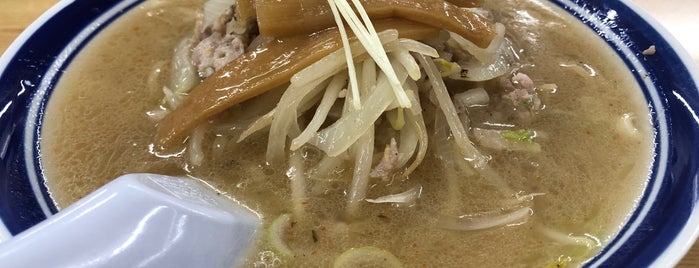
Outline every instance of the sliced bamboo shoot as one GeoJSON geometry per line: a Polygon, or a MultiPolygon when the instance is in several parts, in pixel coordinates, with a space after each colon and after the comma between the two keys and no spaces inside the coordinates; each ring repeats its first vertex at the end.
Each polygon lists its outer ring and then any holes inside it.
{"type": "MultiPolygon", "coordinates": [[[[483,48],[487,47],[495,35],[494,23],[487,19],[467,9],[461,9],[458,5],[439,0],[362,0],[361,3],[371,19],[400,18],[433,26],[454,32],[483,48]]],[[[283,1],[275,0],[256,0],[255,4],[259,29],[261,34],[276,37],[291,36],[311,33],[334,26],[335,22],[329,5],[326,0],[287,0],[283,1]]]]}

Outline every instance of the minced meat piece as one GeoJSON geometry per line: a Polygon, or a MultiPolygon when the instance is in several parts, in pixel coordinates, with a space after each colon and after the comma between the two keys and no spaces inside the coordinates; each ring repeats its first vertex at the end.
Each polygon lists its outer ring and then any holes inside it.
{"type": "Polygon", "coordinates": [[[370,177],[375,178],[387,178],[391,173],[396,166],[398,162],[399,158],[399,153],[396,140],[393,138],[391,138],[390,144],[386,145],[383,156],[381,160],[377,165],[370,173],[370,177]]]}
{"type": "Polygon", "coordinates": [[[250,33],[244,33],[238,34],[233,30],[238,23],[235,17],[235,6],[230,6],[232,7],[222,14],[209,25],[203,25],[198,36],[198,42],[194,47],[192,51],[192,61],[197,68],[198,72],[201,77],[207,77],[244,53],[250,41],[250,33]]]}

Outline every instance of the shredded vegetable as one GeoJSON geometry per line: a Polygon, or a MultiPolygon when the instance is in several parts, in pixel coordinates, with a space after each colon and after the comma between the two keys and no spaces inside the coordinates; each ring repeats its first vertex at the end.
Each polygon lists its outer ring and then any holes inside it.
{"type": "Polygon", "coordinates": [[[398,268],[402,268],[403,264],[391,253],[382,249],[371,246],[365,246],[367,247],[353,248],[346,251],[336,258],[333,264],[332,268],[343,268],[366,267],[398,268]]]}
{"type": "Polygon", "coordinates": [[[372,160],[374,148],[374,127],[370,126],[368,130],[361,136],[358,143],[354,145],[355,147],[355,165],[349,195],[348,193],[347,215],[350,216],[356,215],[361,201],[365,198],[369,182],[369,175],[371,171],[372,160]]]}
{"type": "Polygon", "coordinates": [[[307,201],[305,185],[306,185],[306,173],[304,165],[303,152],[299,150],[291,153],[289,164],[290,166],[286,173],[286,174],[290,181],[292,208],[293,214],[296,219],[300,219],[305,218],[305,210],[304,205],[307,201]]]}
{"type": "Polygon", "coordinates": [[[268,230],[268,236],[269,242],[276,253],[277,253],[281,256],[288,258],[294,257],[294,253],[286,244],[283,240],[284,234],[291,224],[291,216],[288,214],[282,214],[271,223],[268,230]]]}
{"type": "Polygon", "coordinates": [[[203,125],[196,128],[190,137],[189,145],[187,149],[188,153],[188,158],[190,165],[197,166],[201,165],[204,159],[204,153],[202,148],[203,144],[204,136],[206,128],[203,125]]]}
{"type": "Polygon", "coordinates": [[[439,222],[439,226],[446,229],[464,231],[469,231],[485,229],[516,223],[525,219],[533,213],[532,208],[526,207],[508,213],[492,216],[463,216],[455,218],[442,217],[439,222]]]}
{"type": "Polygon", "coordinates": [[[482,167],[486,164],[487,160],[475,147],[468,137],[463,125],[460,121],[457,114],[456,109],[452,101],[434,62],[420,55],[418,58],[430,80],[431,85],[441,109],[447,120],[450,129],[455,139],[456,144],[460,149],[463,156],[471,162],[473,163],[474,167],[478,168],[482,167]]]}
{"type": "Polygon", "coordinates": [[[325,121],[327,115],[338,96],[340,91],[343,87],[348,76],[344,74],[339,74],[334,77],[326,89],[325,93],[314,114],[313,118],[304,131],[293,140],[290,146],[291,150],[296,150],[311,139],[315,133],[325,121]]]}
{"type": "Polygon", "coordinates": [[[590,234],[576,235],[571,234],[573,233],[564,233],[560,231],[549,228],[541,227],[537,229],[540,233],[553,240],[559,243],[565,244],[576,245],[584,247],[590,249],[601,246],[602,244],[598,238],[590,234]]]}
{"type": "Polygon", "coordinates": [[[414,203],[420,195],[422,191],[422,186],[418,186],[406,191],[401,193],[384,196],[373,199],[366,199],[367,202],[374,203],[394,203],[406,205],[410,205],[414,203]]]}
{"type": "MultiPolygon", "coordinates": [[[[191,53],[192,41],[190,37],[186,37],[178,44],[173,55],[172,66],[172,71],[170,84],[173,86],[174,92],[179,94],[188,92],[200,82],[198,76],[196,67],[191,62],[191,53]]],[[[174,109],[175,107],[170,107],[174,109]]]]}
{"type": "Polygon", "coordinates": [[[350,82],[349,83],[350,87],[350,91],[353,97],[352,100],[352,104],[355,109],[359,109],[361,106],[361,100],[359,96],[359,91],[357,83],[357,77],[351,50],[347,34],[339,12],[337,4],[332,0],[328,0],[331,9],[334,17],[335,22],[338,27],[343,45],[345,57],[346,62],[348,70],[350,82]]]}
{"type": "Polygon", "coordinates": [[[338,7],[338,11],[343,15],[343,17],[364,47],[372,58],[385,74],[396,98],[401,107],[410,108],[410,103],[405,94],[401,85],[402,84],[394,70],[379,39],[377,34],[362,5],[359,1],[355,0],[353,2],[358,12],[362,17],[363,22],[357,17],[352,8],[345,0],[334,0],[334,4],[338,7]]]}

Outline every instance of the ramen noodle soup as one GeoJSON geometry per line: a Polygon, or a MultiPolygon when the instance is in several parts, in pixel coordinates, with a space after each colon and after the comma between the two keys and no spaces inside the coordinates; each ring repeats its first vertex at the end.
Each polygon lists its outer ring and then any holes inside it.
{"type": "Polygon", "coordinates": [[[69,205],[122,174],[143,172],[192,177],[213,186],[219,193],[257,213],[264,224],[247,259],[240,262],[243,267],[542,267],[580,266],[599,253],[617,234],[638,202],[649,175],[653,150],[653,132],[649,109],[636,81],[615,52],[595,33],[566,12],[545,1],[403,1],[395,0],[278,2],[274,1],[184,0],[148,0],[128,12],[107,27],[80,51],[61,77],[48,104],[41,136],[41,159],[48,188],[58,208],[69,205]]]}

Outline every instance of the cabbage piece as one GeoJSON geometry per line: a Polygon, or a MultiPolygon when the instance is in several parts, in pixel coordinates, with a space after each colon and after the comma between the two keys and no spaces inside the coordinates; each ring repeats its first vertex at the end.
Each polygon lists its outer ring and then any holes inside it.
{"type": "Polygon", "coordinates": [[[455,94],[452,98],[456,108],[459,113],[467,112],[466,111],[467,108],[477,106],[485,106],[489,104],[490,99],[488,94],[483,87],[478,87],[459,93],[455,94]]]}
{"type": "Polygon", "coordinates": [[[472,42],[455,33],[450,32],[450,40],[447,42],[452,42],[459,46],[458,47],[467,52],[480,62],[484,64],[488,64],[493,62],[497,60],[501,47],[504,45],[505,27],[502,23],[495,23],[495,30],[496,34],[494,38],[486,48],[482,48],[476,45],[472,42]]]}
{"type": "Polygon", "coordinates": [[[459,61],[458,63],[463,71],[457,72],[453,72],[448,76],[453,79],[471,81],[487,81],[503,75],[509,70],[508,57],[510,43],[504,39],[505,31],[504,25],[496,22],[496,36],[487,48],[481,48],[469,41],[454,33],[450,33],[450,38],[449,43],[454,43],[460,48],[464,50],[474,57],[472,60],[464,61],[459,61]]]}

